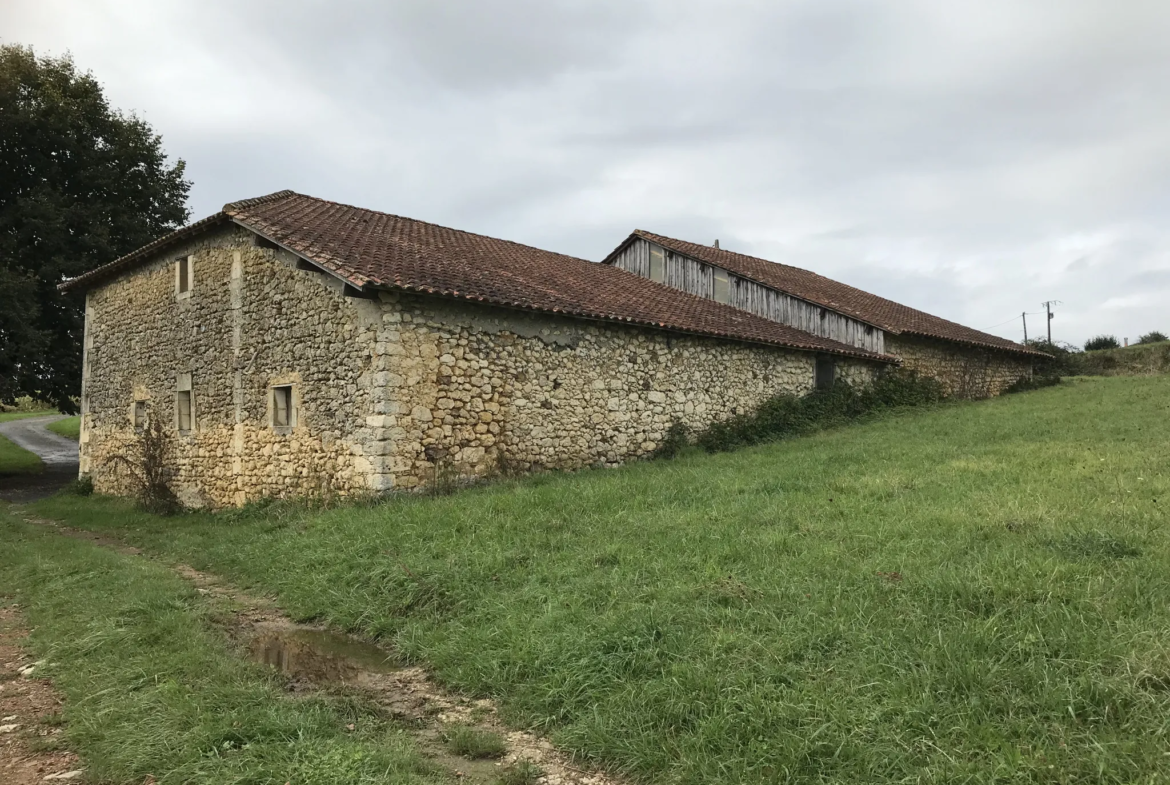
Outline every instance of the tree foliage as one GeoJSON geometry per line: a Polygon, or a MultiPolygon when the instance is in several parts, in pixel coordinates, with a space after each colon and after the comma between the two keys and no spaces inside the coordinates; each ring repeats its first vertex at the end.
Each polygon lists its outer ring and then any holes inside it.
{"type": "Polygon", "coordinates": [[[1090,351],[1119,348],[1120,344],[1117,338],[1112,335],[1099,335],[1088,340],[1085,344],[1085,351],[1090,351]]]}
{"type": "Polygon", "coordinates": [[[1164,342],[1170,340],[1165,334],[1159,331],[1151,331],[1151,332],[1141,336],[1136,343],[1141,344],[1148,344],[1164,342]]]}
{"type": "Polygon", "coordinates": [[[190,215],[185,203],[191,183],[184,179],[184,161],[168,162],[158,134],[142,119],[111,108],[92,73],[79,73],[70,57],[38,57],[30,47],[0,45],[0,403],[26,394],[71,413],[76,409],[73,399],[79,394],[84,320],[84,294],[62,295],[56,285],[111,261],[182,225],[190,215]]]}

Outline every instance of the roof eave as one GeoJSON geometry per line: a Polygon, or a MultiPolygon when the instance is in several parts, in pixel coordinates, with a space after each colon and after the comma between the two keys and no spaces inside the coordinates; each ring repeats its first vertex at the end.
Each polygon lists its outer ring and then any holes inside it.
{"type": "Polygon", "coordinates": [[[624,252],[634,242],[639,239],[645,239],[639,234],[639,230],[635,230],[600,262],[602,264],[612,264],[621,253],[624,252]]]}
{"type": "Polygon", "coordinates": [[[370,280],[360,276],[346,274],[335,267],[319,261],[282,243],[254,226],[234,215],[229,215],[229,221],[255,234],[270,243],[302,260],[322,273],[338,279],[358,289],[365,290],[370,280]]]}
{"type": "Polygon", "coordinates": [[[960,344],[1015,354],[1020,354],[1039,358],[1052,359],[1051,355],[1023,346],[1001,346],[985,342],[969,340],[912,330],[904,330],[897,334],[920,337],[960,344]]]}
{"type": "Polygon", "coordinates": [[[601,323],[625,323],[675,333],[791,350],[829,354],[868,361],[897,365],[901,363],[900,358],[889,355],[816,346],[760,340],[726,334],[681,328],[667,323],[642,320],[634,318],[583,312],[557,308],[542,308],[522,303],[477,295],[463,294],[426,287],[370,281],[366,289],[422,294],[458,300],[486,303],[495,306],[528,312],[552,314],[601,323]]]}
{"type": "Polygon", "coordinates": [[[81,275],[58,284],[57,289],[63,293],[79,289],[88,289],[100,282],[108,280],[128,270],[133,269],[153,255],[201,233],[229,219],[225,212],[221,211],[161,237],[113,261],[81,275]]]}

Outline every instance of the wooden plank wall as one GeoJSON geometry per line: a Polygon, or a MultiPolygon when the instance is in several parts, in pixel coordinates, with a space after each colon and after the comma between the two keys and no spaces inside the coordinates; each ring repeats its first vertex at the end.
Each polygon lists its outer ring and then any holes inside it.
{"type": "MultiPolygon", "coordinates": [[[[884,353],[884,331],[839,313],[738,276],[729,272],[731,304],[736,307],[816,335],[875,352],[884,353]]],[[[714,296],[714,267],[666,250],[665,282],[668,286],[710,299],[714,296]]],[[[613,265],[646,278],[650,276],[649,241],[638,239],[615,258],[613,265]]]]}

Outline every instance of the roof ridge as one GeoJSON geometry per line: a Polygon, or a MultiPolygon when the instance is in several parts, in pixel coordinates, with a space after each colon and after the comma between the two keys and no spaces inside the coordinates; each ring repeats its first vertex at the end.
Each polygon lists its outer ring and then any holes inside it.
{"type": "Polygon", "coordinates": [[[291,196],[301,195],[289,189],[284,189],[266,195],[227,203],[222,207],[221,212],[229,214],[234,211],[262,204],[273,202],[291,196]]]}
{"type": "Polygon", "coordinates": [[[808,269],[722,248],[717,248],[636,228],[633,234],[607,257],[606,262],[613,258],[635,237],[662,245],[677,253],[691,257],[705,264],[729,267],[735,274],[757,283],[876,326],[895,335],[903,333],[943,339],[1001,350],[1039,355],[1043,354],[1014,341],[989,334],[955,321],[859,288],[808,269]],[[834,291],[812,292],[793,281],[768,280],[771,269],[782,275],[798,276],[814,286],[826,285],[834,291]],[[945,331],[921,326],[922,318],[947,327],[945,331]],[[867,305],[848,301],[858,296],[884,310],[877,312],[867,305]],[[731,264],[748,265],[748,269],[733,269],[731,264]],[[954,327],[966,335],[947,334],[954,327]],[[751,269],[755,265],[760,265],[758,272],[751,269]]]}
{"type": "MultiPolygon", "coordinates": [[[[711,246],[710,251],[721,251],[728,254],[797,271],[811,275],[840,286],[844,286],[871,296],[880,297],[864,290],[821,274],[813,270],[735,251],[725,248],[711,246]]],[[[648,239],[655,237],[702,247],[708,247],[698,243],[642,230],[635,230],[635,233],[648,239]]]]}
{"type": "Polygon", "coordinates": [[[282,191],[266,196],[226,205],[224,210],[237,205],[247,207],[276,200],[275,197],[292,195],[317,202],[353,210],[374,214],[388,218],[436,228],[468,236],[480,238],[553,255],[587,264],[595,263],[583,258],[541,248],[516,241],[461,229],[420,219],[360,206],[291,191],[282,191]]]}

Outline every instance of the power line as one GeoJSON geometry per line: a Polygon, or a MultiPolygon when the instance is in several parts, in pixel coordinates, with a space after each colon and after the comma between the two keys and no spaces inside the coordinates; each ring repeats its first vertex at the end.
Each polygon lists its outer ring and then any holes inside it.
{"type": "Polygon", "coordinates": [[[990,330],[1007,324],[1013,322],[1017,317],[1013,316],[1013,317],[998,324],[983,328],[983,330],[990,330]]]}
{"type": "MultiPolygon", "coordinates": [[[[1013,322],[1019,316],[1013,316],[1013,317],[998,324],[988,327],[981,329],[986,330],[993,329],[1004,325],[1013,322]]],[[[1038,315],[1045,312],[1029,312],[1021,315],[1038,315]]]]}

